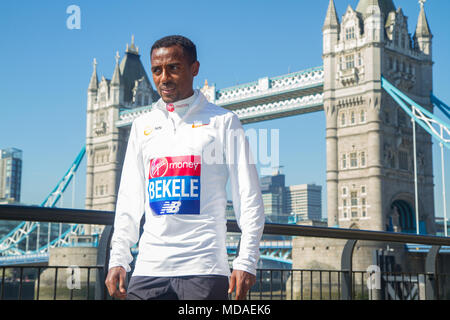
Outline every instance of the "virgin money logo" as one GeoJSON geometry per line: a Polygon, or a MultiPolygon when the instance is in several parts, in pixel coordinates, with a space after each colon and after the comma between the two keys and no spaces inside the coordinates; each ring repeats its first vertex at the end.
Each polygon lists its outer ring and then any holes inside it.
{"type": "Polygon", "coordinates": [[[168,162],[166,158],[155,158],[157,159],[153,159],[151,163],[150,174],[151,178],[161,177],[165,175],[168,169],[168,162]]]}

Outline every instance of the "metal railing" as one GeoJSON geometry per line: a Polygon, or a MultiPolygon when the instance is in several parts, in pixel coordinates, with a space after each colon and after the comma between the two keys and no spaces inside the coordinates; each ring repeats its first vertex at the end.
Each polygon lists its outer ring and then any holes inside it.
{"type": "MultiPolygon", "coordinates": [[[[410,285],[409,299],[450,299],[445,294],[450,275],[439,272],[437,261],[441,246],[450,246],[450,238],[433,236],[362,230],[295,225],[273,224],[265,224],[264,235],[276,235],[343,239],[347,240],[341,255],[341,270],[283,269],[257,269],[257,282],[248,295],[248,299],[377,299],[389,297],[401,299],[405,298],[402,294],[404,288],[397,287],[410,285]],[[353,251],[358,240],[370,241],[423,244],[432,246],[426,257],[425,272],[420,274],[398,273],[381,272],[380,279],[384,283],[383,290],[369,290],[364,285],[373,274],[363,271],[354,271],[352,265],[353,251]],[[404,281],[398,281],[400,276],[404,281]],[[296,292],[295,287],[301,288],[296,292]]],[[[107,299],[108,295],[104,283],[108,267],[110,242],[113,230],[114,216],[113,212],[90,210],[50,208],[7,205],[0,205],[0,220],[54,222],[105,225],[98,245],[96,265],[80,267],[86,269],[88,274],[95,268],[95,277],[91,277],[87,283],[86,298],[107,299]],[[95,278],[95,285],[91,284],[92,278],[95,278]]],[[[24,266],[19,268],[20,275],[14,279],[19,284],[17,297],[20,298],[23,293],[24,287],[23,271],[27,268],[35,268],[38,276],[34,279],[37,284],[38,292],[40,287],[40,271],[46,269],[55,269],[54,292],[56,292],[58,281],[57,277],[58,271],[62,268],[68,269],[68,266],[24,266]]],[[[0,293],[5,292],[7,281],[13,281],[6,276],[6,269],[14,267],[0,267],[2,279],[0,293]]],[[[227,232],[240,232],[237,222],[233,220],[227,220],[227,232]]],[[[52,297],[56,298],[56,293],[52,297]]]]}
{"type": "Polygon", "coordinates": [[[12,267],[0,267],[0,300],[90,300],[95,299],[96,274],[104,266],[14,266],[12,267]],[[84,281],[79,281],[81,275],[84,281]]]}

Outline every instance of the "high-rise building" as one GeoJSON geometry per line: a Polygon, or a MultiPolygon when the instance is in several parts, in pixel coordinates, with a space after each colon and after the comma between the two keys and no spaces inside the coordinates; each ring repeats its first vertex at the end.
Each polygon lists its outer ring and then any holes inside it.
{"type": "Polygon", "coordinates": [[[319,221],[322,219],[321,198],[321,193],[322,187],[314,184],[305,184],[290,186],[285,186],[285,175],[280,173],[280,171],[276,171],[270,176],[264,176],[260,178],[260,183],[266,218],[267,222],[278,223],[288,223],[290,219],[294,216],[296,220],[310,220],[319,221]]]}
{"type": "Polygon", "coordinates": [[[285,222],[282,216],[286,216],[286,223],[287,219],[286,211],[284,207],[285,185],[285,175],[280,173],[279,171],[275,171],[273,175],[269,176],[264,176],[260,178],[260,183],[265,215],[268,222],[279,223],[285,222]]]}
{"type": "Polygon", "coordinates": [[[309,184],[303,184],[299,185],[287,186],[285,190],[285,208],[288,213],[296,217],[296,220],[309,220],[320,221],[322,218],[321,193],[322,189],[321,185],[309,184]]]}
{"type": "Polygon", "coordinates": [[[9,148],[0,150],[0,201],[5,202],[20,202],[21,181],[22,171],[22,151],[18,149],[14,148],[9,148]]]}

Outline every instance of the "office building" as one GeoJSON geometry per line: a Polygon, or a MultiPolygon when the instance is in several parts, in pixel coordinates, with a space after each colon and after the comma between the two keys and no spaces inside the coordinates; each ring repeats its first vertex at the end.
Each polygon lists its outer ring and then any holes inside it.
{"type": "Polygon", "coordinates": [[[285,207],[288,213],[296,217],[295,221],[308,220],[319,221],[322,219],[322,215],[321,196],[322,188],[320,185],[310,184],[303,184],[299,185],[295,185],[286,187],[285,192],[285,207]]]}
{"type": "Polygon", "coordinates": [[[260,184],[261,190],[264,206],[264,210],[266,217],[266,222],[279,223],[287,223],[287,219],[288,217],[284,206],[285,190],[285,175],[280,173],[279,171],[275,171],[272,176],[264,176],[260,178],[260,184]]]}
{"type": "Polygon", "coordinates": [[[14,148],[9,148],[0,150],[0,201],[9,203],[12,202],[20,202],[21,181],[22,171],[22,151],[18,149],[14,148]]]}

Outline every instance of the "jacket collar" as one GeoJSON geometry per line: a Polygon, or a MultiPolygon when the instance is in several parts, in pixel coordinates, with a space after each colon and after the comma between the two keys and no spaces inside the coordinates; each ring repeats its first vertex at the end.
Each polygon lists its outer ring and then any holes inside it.
{"type": "MultiPolygon", "coordinates": [[[[204,108],[208,102],[206,98],[200,90],[196,89],[195,89],[197,97],[184,115],[180,120],[181,121],[187,118],[187,117],[195,112],[197,112],[204,108]]],[[[157,109],[161,110],[165,115],[167,117],[169,116],[169,112],[166,109],[166,103],[160,98],[155,105],[157,109]]]]}

